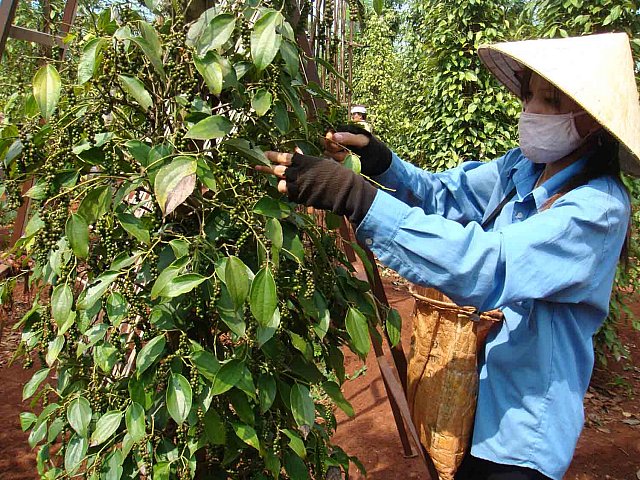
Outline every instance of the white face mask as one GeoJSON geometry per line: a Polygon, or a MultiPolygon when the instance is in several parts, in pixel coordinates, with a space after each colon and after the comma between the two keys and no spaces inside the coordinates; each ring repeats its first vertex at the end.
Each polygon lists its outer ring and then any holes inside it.
{"type": "Polygon", "coordinates": [[[575,123],[575,117],[588,113],[585,110],[577,113],[572,112],[564,114],[537,114],[522,112],[519,119],[519,135],[520,147],[524,155],[533,162],[545,164],[554,162],[566,156],[576,150],[585,140],[577,131],[575,123]]]}

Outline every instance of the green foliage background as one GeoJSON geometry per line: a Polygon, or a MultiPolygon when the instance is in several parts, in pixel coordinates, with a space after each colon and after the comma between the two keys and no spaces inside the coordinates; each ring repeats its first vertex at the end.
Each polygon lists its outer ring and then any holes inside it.
{"type": "MultiPolygon", "coordinates": [[[[628,0],[584,0],[474,1],[467,2],[414,0],[370,20],[358,40],[366,46],[356,58],[354,70],[354,102],[368,106],[374,131],[404,159],[433,171],[450,168],[466,160],[491,160],[517,145],[517,119],[520,109],[519,102],[489,74],[477,55],[477,47],[483,43],[544,37],[556,37],[618,31],[629,34],[635,59],[640,59],[640,3],[628,0]]],[[[608,351],[617,359],[627,354],[616,333],[616,325],[626,316],[637,329],[640,325],[625,306],[638,288],[638,238],[634,233],[630,247],[630,269],[619,269],[610,307],[610,315],[595,340],[599,359],[604,362],[608,351]]],[[[625,181],[631,192],[634,206],[633,225],[638,225],[638,181],[626,177],[625,181]]]]}

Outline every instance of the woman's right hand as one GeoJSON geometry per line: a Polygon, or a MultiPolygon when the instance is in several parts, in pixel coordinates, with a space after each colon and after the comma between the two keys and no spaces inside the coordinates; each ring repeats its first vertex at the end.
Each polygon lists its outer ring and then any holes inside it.
{"type": "Polygon", "coordinates": [[[328,132],[325,137],[325,155],[329,156],[340,162],[341,162],[352,152],[359,156],[361,160],[362,174],[369,176],[376,176],[385,172],[389,167],[391,163],[392,153],[388,147],[369,132],[363,128],[355,125],[339,126],[335,132],[328,132]]]}

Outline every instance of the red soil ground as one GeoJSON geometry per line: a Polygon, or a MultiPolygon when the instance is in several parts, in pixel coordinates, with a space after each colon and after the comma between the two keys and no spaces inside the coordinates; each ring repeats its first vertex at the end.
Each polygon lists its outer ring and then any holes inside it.
{"type": "MultiPolygon", "coordinates": [[[[610,363],[608,370],[597,369],[585,402],[587,421],[566,480],[591,480],[595,479],[632,480],[640,479],[640,352],[640,333],[629,328],[622,331],[622,338],[634,357],[620,363],[610,363]]],[[[410,479],[424,478],[424,469],[417,458],[405,458],[374,355],[370,354],[365,364],[366,373],[346,383],[345,394],[356,410],[356,417],[349,419],[339,413],[339,426],[333,442],[342,446],[349,454],[357,456],[366,467],[368,480],[410,479]]],[[[7,365],[18,341],[18,334],[10,330],[11,322],[29,307],[24,299],[17,299],[0,343],[0,463],[0,480],[37,479],[35,453],[27,444],[27,434],[20,430],[18,414],[29,407],[20,401],[23,385],[33,375],[33,370],[24,370],[20,364],[7,365]]],[[[403,319],[403,343],[408,353],[411,331],[413,300],[404,285],[385,280],[386,289],[391,305],[399,310],[403,319]]],[[[354,355],[347,354],[347,372],[353,374],[364,366],[354,355]]],[[[349,478],[360,479],[364,478],[354,467],[349,478]]],[[[631,306],[640,316],[640,303],[631,306]]]]}

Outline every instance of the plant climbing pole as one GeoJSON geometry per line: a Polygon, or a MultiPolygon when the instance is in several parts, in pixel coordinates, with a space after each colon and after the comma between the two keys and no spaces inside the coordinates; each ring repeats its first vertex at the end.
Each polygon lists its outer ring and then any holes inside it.
{"type": "MultiPolygon", "coordinates": [[[[298,34],[298,44],[308,57],[307,63],[304,67],[307,82],[319,84],[334,95],[336,101],[351,108],[351,96],[350,85],[353,71],[354,31],[365,22],[365,7],[361,0],[320,0],[316,2],[304,0],[300,10],[298,22],[309,26],[309,34],[298,34]],[[312,52],[316,59],[310,57],[312,52]]],[[[427,452],[421,446],[417,432],[411,418],[409,407],[406,398],[407,365],[405,353],[400,342],[393,346],[385,327],[384,332],[391,351],[396,377],[385,358],[381,339],[376,332],[371,335],[371,340],[404,451],[406,457],[420,456],[431,478],[438,479],[435,467],[427,452]],[[415,445],[415,452],[409,440],[409,433],[415,445]]],[[[343,218],[339,233],[346,241],[344,245],[348,257],[352,262],[356,259],[352,249],[357,248],[363,264],[372,265],[366,271],[367,278],[377,301],[390,316],[392,312],[382,282],[374,255],[364,244],[358,242],[357,247],[352,247],[349,241],[353,237],[353,233],[347,221],[343,218]]],[[[314,111],[326,108],[324,100],[310,97],[314,111]]]]}

